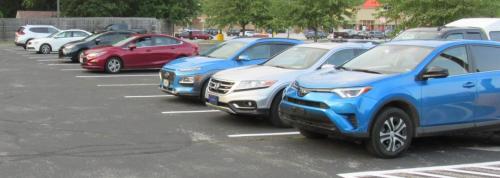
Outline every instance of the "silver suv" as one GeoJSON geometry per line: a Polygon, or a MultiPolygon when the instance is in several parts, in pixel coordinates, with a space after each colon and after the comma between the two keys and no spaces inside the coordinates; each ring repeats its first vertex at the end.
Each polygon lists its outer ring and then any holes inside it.
{"type": "Polygon", "coordinates": [[[33,39],[46,37],[52,34],[60,31],[60,30],[53,26],[49,25],[27,25],[19,27],[15,34],[15,44],[18,46],[24,47],[26,49],[27,44],[33,39]]]}
{"type": "Polygon", "coordinates": [[[282,97],[282,90],[301,75],[325,68],[332,68],[337,65],[340,65],[375,46],[371,43],[316,43],[314,44],[305,44],[296,46],[289,49],[260,65],[249,66],[226,70],[219,72],[212,76],[205,93],[206,104],[211,107],[236,115],[255,115],[266,116],[273,125],[280,127],[286,127],[289,125],[281,121],[278,110],[282,97]]]}

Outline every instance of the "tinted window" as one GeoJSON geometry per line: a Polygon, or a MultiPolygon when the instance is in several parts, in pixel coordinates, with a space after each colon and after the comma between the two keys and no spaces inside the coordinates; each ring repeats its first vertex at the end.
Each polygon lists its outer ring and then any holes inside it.
{"type": "Polygon", "coordinates": [[[152,46],[152,41],[151,37],[145,37],[141,38],[136,41],[136,45],[138,48],[141,47],[145,47],[152,46]]]}
{"type": "Polygon", "coordinates": [[[163,46],[179,44],[181,42],[177,40],[172,38],[166,37],[154,37],[155,42],[155,46],[163,46]]]}
{"type": "Polygon", "coordinates": [[[42,27],[34,27],[36,28],[31,28],[30,31],[36,33],[49,33],[49,32],[48,28],[42,27]]]}
{"type": "Polygon", "coordinates": [[[354,49],[355,53],[355,56],[358,56],[362,54],[368,50],[369,49],[354,49]]]}
{"type": "Polygon", "coordinates": [[[227,41],[229,42],[222,43],[211,48],[207,50],[202,52],[201,56],[204,56],[212,58],[227,59],[231,56],[233,55],[247,45],[247,43],[239,41],[227,41]]]}
{"type": "Polygon", "coordinates": [[[491,40],[497,41],[500,41],[500,31],[492,31],[489,33],[491,40]]]}
{"type": "Polygon", "coordinates": [[[88,34],[80,31],[73,31],[73,37],[83,37],[88,36],[88,34]]]}
{"type": "Polygon", "coordinates": [[[487,71],[500,70],[500,62],[499,58],[500,54],[500,48],[496,47],[482,46],[473,46],[472,45],[471,50],[474,60],[476,66],[476,70],[479,72],[487,71]]]}
{"type": "Polygon", "coordinates": [[[49,33],[54,33],[59,31],[59,30],[52,28],[48,28],[49,33]]]}
{"type": "Polygon", "coordinates": [[[66,38],[71,37],[71,32],[61,32],[63,33],[59,33],[54,37],[59,38],[66,38]]]}
{"type": "Polygon", "coordinates": [[[466,39],[475,40],[482,40],[481,34],[478,32],[467,32],[466,37],[466,39]]]}
{"type": "Polygon", "coordinates": [[[291,69],[305,69],[310,67],[313,65],[322,57],[329,51],[325,49],[316,48],[302,47],[293,47],[279,54],[268,61],[262,65],[269,66],[291,69]]]}
{"type": "Polygon", "coordinates": [[[276,56],[276,55],[281,53],[287,49],[288,49],[294,45],[288,44],[272,44],[271,47],[271,55],[270,57],[276,56]]]}
{"type": "Polygon", "coordinates": [[[464,39],[464,35],[461,33],[452,33],[454,34],[450,34],[445,38],[448,39],[453,39],[451,40],[456,39],[464,39]]]}
{"type": "Polygon", "coordinates": [[[337,66],[343,64],[349,60],[355,57],[355,54],[353,49],[344,49],[346,50],[342,50],[335,53],[328,58],[325,64],[331,64],[337,66]]]}
{"type": "Polygon", "coordinates": [[[450,75],[456,75],[468,73],[469,64],[468,63],[466,48],[463,46],[461,47],[456,47],[449,49],[448,49],[443,52],[430,63],[427,68],[433,67],[435,66],[443,68],[448,69],[450,75]]]}
{"type": "Polygon", "coordinates": [[[271,50],[271,45],[269,44],[263,44],[261,45],[257,45],[250,48],[243,52],[242,56],[247,56],[249,60],[260,59],[270,59],[268,58],[272,57],[271,50]]]}

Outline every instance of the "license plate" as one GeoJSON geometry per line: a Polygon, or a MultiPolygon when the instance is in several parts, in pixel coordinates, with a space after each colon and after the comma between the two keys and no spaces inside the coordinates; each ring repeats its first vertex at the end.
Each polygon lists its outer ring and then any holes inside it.
{"type": "Polygon", "coordinates": [[[218,96],[210,95],[208,97],[208,101],[209,103],[214,105],[218,105],[218,98],[219,100],[218,96]]]}
{"type": "Polygon", "coordinates": [[[163,87],[167,88],[168,87],[170,83],[169,84],[169,80],[165,79],[163,81],[163,87]]]}

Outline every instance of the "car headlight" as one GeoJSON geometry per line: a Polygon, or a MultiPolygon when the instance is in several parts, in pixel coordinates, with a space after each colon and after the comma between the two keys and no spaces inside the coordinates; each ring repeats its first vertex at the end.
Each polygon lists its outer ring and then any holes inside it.
{"type": "Polygon", "coordinates": [[[101,56],[107,52],[103,51],[100,51],[98,52],[92,52],[88,54],[87,53],[87,58],[92,59],[90,58],[95,58],[101,56]]]}
{"type": "Polygon", "coordinates": [[[365,93],[366,93],[372,89],[371,87],[358,87],[354,88],[344,88],[332,89],[331,92],[333,92],[339,95],[340,97],[345,98],[354,98],[359,96],[365,93]]]}
{"type": "Polygon", "coordinates": [[[201,67],[193,67],[189,68],[179,69],[180,72],[189,72],[201,70],[201,67]]]}
{"type": "Polygon", "coordinates": [[[247,80],[245,81],[241,81],[237,86],[235,89],[235,91],[241,90],[245,90],[260,89],[267,88],[271,86],[277,82],[274,80],[247,80]]]}
{"type": "Polygon", "coordinates": [[[65,46],[64,48],[69,50],[70,49],[74,48],[76,46],[74,45],[67,45],[69,46],[65,46]]]}
{"type": "Polygon", "coordinates": [[[195,84],[193,83],[197,82],[201,81],[202,77],[203,76],[185,76],[187,77],[182,77],[179,81],[180,84],[195,84]]]}

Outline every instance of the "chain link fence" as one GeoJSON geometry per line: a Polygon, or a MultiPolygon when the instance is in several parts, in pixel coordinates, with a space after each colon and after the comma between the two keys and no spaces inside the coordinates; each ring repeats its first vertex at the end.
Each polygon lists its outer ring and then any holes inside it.
{"type": "Polygon", "coordinates": [[[93,17],[91,18],[30,18],[26,19],[6,18],[0,18],[0,41],[7,41],[15,39],[15,33],[20,26],[27,25],[52,25],[62,30],[67,29],[82,29],[91,32],[102,29],[106,26],[110,24],[120,23],[124,23],[129,24],[130,28],[145,29],[150,33],[161,33],[172,34],[172,26],[162,19],[151,18],[121,17],[93,17]]]}

